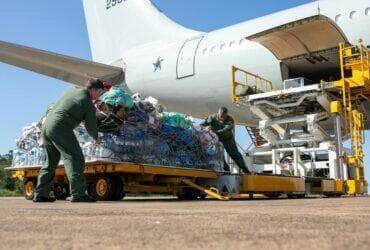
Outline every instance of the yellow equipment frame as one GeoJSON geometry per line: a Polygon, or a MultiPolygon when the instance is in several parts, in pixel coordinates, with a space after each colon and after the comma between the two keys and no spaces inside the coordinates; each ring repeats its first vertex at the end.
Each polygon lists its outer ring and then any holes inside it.
{"type": "Polygon", "coordinates": [[[339,44],[339,56],[341,75],[341,79],[334,82],[334,86],[340,90],[342,98],[341,102],[336,101],[331,104],[332,112],[340,114],[342,117],[343,125],[345,134],[351,134],[352,155],[346,157],[346,163],[355,166],[356,170],[355,175],[355,180],[363,180],[364,178],[363,172],[364,162],[364,158],[363,145],[365,141],[364,130],[364,116],[358,108],[360,102],[370,97],[370,51],[363,44],[362,38],[358,40],[358,45],[352,46],[347,46],[342,43],[339,44]]]}

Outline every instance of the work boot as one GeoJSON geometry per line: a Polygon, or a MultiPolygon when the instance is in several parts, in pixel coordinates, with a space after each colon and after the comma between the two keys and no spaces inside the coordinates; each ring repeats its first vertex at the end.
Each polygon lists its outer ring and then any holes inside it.
{"type": "Polygon", "coordinates": [[[37,203],[41,203],[54,202],[56,201],[56,198],[52,196],[46,197],[38,196],[34,198],[33,201],[33,202],[37,203]]]}
{"type": "Polygon", "coordinates": [[[240,173],[242,174],[249,175],[253,173],[248,170],[250,169],[240,169],[240,173]]]}
{"type": "Polygon", "coordinates": [[[84,196],[76,197],[69,197],[67,200],[71,202],[85,202],[87,203],[92,202],[96,202],[97,200],[96,198],[91,196],[85,195],[84,196]]]}

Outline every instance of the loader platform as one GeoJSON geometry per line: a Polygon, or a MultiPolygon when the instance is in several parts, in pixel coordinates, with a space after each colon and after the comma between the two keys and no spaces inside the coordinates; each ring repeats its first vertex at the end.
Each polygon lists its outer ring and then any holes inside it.
{"type": "MultiPolygon", "coordinates": [[[[184,181],[188,183],[196,183],[198,179],[218,179],[218,173],[210,170],[198,169],[180,168],[131,163],[129,162],[99,162],[90,162],[86,164],[84,172],[86,179],[89,194],[95,196],[100,200],[121,200],[127,194],[151,193],[152,194],[169,194],[176,195],[181,199],[192,199],[205,198],[206,194],[190,187],[184,181]]],[[[23,180],[25,187],[25,195],[26,199],[32,199],[38,176],[41,166],[35,167],[12,167],[7,169],[13,172],[13,177],[23,180]]],[[[54,195],[59,199],[65,199],[69,194],[69,189],[67,177],[63,166],[58,166],[55,172],[55,177],[53,187],[54,195]]],[[[214,193],[207,190],[207,194],[212,195],[214,193]]],[[[219,198],[216,193],[214,198],[219,198]]]]}
{"type": "MultiPolygon", "coordinates": [[[[323,186],[317,185],[311,188],[305,184],[305,178],[290,176],[268,175],[244,175],[225,173],[202,169],[178,168],[166,166],[160,166],[122,162],[91,162],[86,164],[84,172],[88,188],[89,195],[95,196],[98,200],[107,201],[117,201],[123,199],[126,194],[135,195],[149,194],[172,195],[176,196],[181,200],[200,200],[204,199],[208,196],[215,199],[222,200],[236,199],[253,197],[253,195],[262,195],[269,198],[276,198],[285,194],[289,198],[301,198],[312,193],[330,196],[341,195],[345,193],[343,182],[338,185],[338,181],[330,180],[322,180],[323,186]]],[[[31,200],[33,198],[38,175],[41,167],[12,167],[7,169],[13,173],[13,177],[20,179],[24,182],[24,186],[25,198],[31,200]]],[[[53,192],[56,198],[60,200],[66,199],[69,195],[69,187],[67,177],[63,166],[57,166],[55,177],[52,187],[53,192]]]]}

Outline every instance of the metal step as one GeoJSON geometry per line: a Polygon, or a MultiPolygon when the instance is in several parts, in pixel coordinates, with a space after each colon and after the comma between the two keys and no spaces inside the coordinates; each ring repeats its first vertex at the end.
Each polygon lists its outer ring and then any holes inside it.
{"type": "Polygon", "coordinates": [[[259,128],[254,127],[250,127],[246,126],[246,128],[247,132],[251,139],[255,147],[259,147],[267,143],[269,143],[260,135],[260,131],[259,128]]]}

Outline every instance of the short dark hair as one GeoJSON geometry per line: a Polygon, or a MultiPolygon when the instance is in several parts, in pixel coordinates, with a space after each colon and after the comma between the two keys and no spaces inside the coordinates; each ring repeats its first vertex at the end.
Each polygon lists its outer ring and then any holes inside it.
{"type": "Polygon", "coordinates": [[[86,85],[86,87],[88,90],[93,89],[104,89],[104,84],[100,79],[94,78],[90,78],[92,79],[89,79],[86,85]]]}
{"type": "Polygon", "coordinates": [[[228,114],[228,109],[225,107],[220,107],[219,109],[219,113],[226,114],[228,114]]]}

